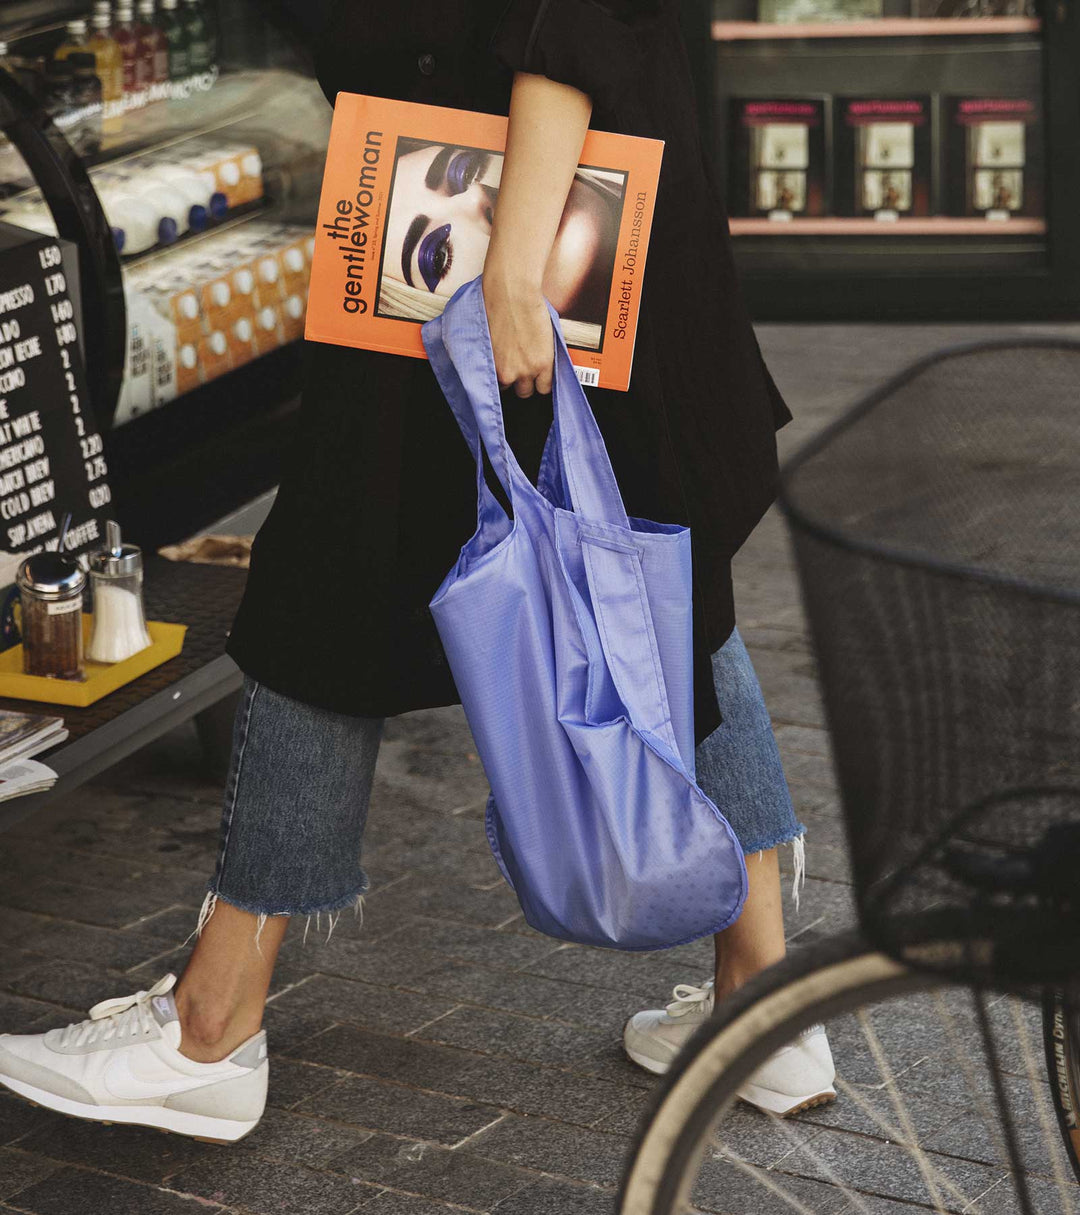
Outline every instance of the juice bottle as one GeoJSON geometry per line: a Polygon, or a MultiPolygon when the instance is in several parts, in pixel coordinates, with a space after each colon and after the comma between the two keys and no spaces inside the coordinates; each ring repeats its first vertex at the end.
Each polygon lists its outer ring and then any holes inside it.
{"type": "Polygon", "coordinates": [[[96,6],[92,19],[92,34],[87,43],[87,49],[95,55],[97,76],[101,79],[103,99],[103,132],[106,137],[119,135],[123,126],[124,60],[119,44],[110,36],[111,17],[108,4],[96,6]]]}
{"type": "Polygon", "coordinates": [[[58,61],[67,59],[71,53],[85,51],[87,44],[87,22],[82,19],[67,21],[65,39],[53,54],[53,59],[58,61]]]}
{"type": "Polygon", "coordinates": [[[190,61],[189,69],[192,74],[199,74],[209,72],[214,65],[212,50],[210,28],[200,0],[184,0],[184,6],[181,18],[185,28],[190,61]]]}
{"type": "Polygon", "coordinates": [[[284,340],[288,342],[298,339],[303,336],[306,308],[304,295],[298,292],[286,298],[282,307],[282,317],[284,340]]]}
{"type": "Polygon", "coordinates": [[[174,81],[186,79],[192,72],[189,35],[185,22],[178,11],[177,0],[161,0],[161,12],[158,19],[160,30],[168,45],[169,79],[174,81]]]}
{"type": "Polygon", "coordinates": [[[122,2],[117,5],[115,24],[110,32],[121,53],[123,70],[123,89],[127,107],[143,103],[139,96],[139,42],[134,23],[134,13],[131,3],[122,2]]]}
{"type": "Polygon", "coordinates": [[[136,26],[138,42],[138,62],[141,75],[142,87],[148,88],[152,85],[167,83],[169,79],[169,46],[164,34],[156,23],[154,0],[139,0],[137,11],[139,19],[136,26]]]}

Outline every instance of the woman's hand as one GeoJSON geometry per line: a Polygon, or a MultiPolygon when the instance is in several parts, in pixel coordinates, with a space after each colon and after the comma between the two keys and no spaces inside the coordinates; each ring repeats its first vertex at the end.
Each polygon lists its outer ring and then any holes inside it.
{"type": "Polygon", "coordinates": [[[481,283],[490,334],[496,374],[501,389],[512,386],[519,399],[551,392],[554,355],[553,329],[546,301],[540,288],[527,285],[511,272],[486,262],[481,283]]]}

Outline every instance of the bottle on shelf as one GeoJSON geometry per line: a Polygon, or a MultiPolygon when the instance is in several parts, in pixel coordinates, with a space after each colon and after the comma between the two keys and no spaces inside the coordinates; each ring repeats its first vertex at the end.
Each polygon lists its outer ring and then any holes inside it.
{"type": "Polygon", "coordinates": [[[148,89],[155,85],[165,84],[169,81],[170,49],[164,33],[159,27],[155,15],[155,0],[138,0],[136,30],[138,41],[138,59],[141,87],[148,89]]]}
{"type": "Polygon", "coordinates": [[[73,53],[86,51],[88,39],[87,22],[83,19],[75,19],[67,22],[64,40],[56,49],[53,54],[53,59],[58,61],[65,60],[73,53]]]}
{"type": "Polygon", "coordinates": [[[220,218],[228,208],[221,209],[225,198],[218,192],[212,175],[187,168],[181,162],[176,164],[165,162],[156,158],[149,158],[143,162],[146,171],[178,192],[189,209],[188,223],[194,231],[201,231],[214,219],[220,218]]]}
{"type": "Polygon", "coordinates": [[[123,129],[124,59],[120,46],[109,33],[112,22],[110,6],[106,0],[96,5],[92,18],[92,32],[86,47],[95,57],[97,75],[101,80],[103,100],[103,132],[106,137],[116,137],[123,129]]]}
{"type": "Polygon", "coordinates": [[[147,200],[135,196],[125,189],[123,183],[103,184],[98,187],[98,195],[114,236],[118,251],[125,255],[133,255],[145,252],[159,243],[168,244],[176,239],[175,226],[171,229],[163,220],[157,208],[147,200]]]}
{"type": "MultiPolygon", "coordinates": [[[[95,183],[100,182],[108,189],[117,191],[144,204],[151,209],[156,220],[156,238],[151,244],[170,245],[190,229],[190,206],[178,190],[157,178],[136,163],[128,165],[110,165],[103,171],[94,175],[95,183]]],[[[124,252],[133,253],[140,250],[127,248],[124,252]]]]}
{"type": "Polygon", "coordinates": [[[169,79],[174,81],[186,79],[192,72],[190,48],[190,38],[187,25],[179,13],[177,0],[161,0],[161,11],[158,19],[160,31],[167,45],[169,79]]]}
{"type": "Polygon", "coordinates": [[[189,69],[192,74],[199,74],[211,71],[215,65],[214,60],[210,25],[201,0],[185,0],[181,19],[186,31],[189,59],[189,69]]]}
{"type": "Polygon", "coordinates": [[[135,103],[139,93],[139,41],[134,22],[134,11],[131,3],[123,1],[117,5],[114,25],[110,32],[121,53],[123,73],[123,88],[126,104],[130,106],[135,103]]]}
{"type": "Polygon", "coordinates": [[[103,89],[102,82],[98,75],[95,55],[88,50],[69,54],[68,60],[73,72],[72,90],[75,119],[71,139],[73,145],[83,156],[92,156],[101,151],[103,132],[103,89]]]}

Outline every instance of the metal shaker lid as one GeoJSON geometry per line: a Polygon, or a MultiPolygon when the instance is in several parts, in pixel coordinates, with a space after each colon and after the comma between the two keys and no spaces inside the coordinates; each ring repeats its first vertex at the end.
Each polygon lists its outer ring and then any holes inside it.
{"type": "Polygon", "coordinates": [[[109,520],[106,525],[106,547],[91,554],[89,560],[91,572],[109,577],[118,577],[139,573],[142,569],[142,551],[137,545],[121,543],[120,527],[116,522],[109,520]]]}
{"type": "Polygon", "coordinates": [[[84,589],[87,577],[75,560],[53,551],[42,551],[23,560],[16,573],[16,585],[41,599],[59,600],[73,597],[84,589]]]}

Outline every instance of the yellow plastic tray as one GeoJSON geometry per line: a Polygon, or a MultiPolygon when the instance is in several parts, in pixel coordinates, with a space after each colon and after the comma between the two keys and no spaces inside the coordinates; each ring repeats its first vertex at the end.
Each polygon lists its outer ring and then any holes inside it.
{"type": "MultiPolygon", "coordinates": [[[[152,645],[120,662],[109,664],[86,661],[86,679],[79,681],[31,675],[23,673],[23,652],[21,644],[0,653],[0,696],[18,698],[79,707],[86,707],[180,653],[187,628],[184,624],[148,621],[147,628],[152,640],[152,645]]],[[[93,616],[85,612],[82,617],[84,645],[88,645],[93,616]]]]}

